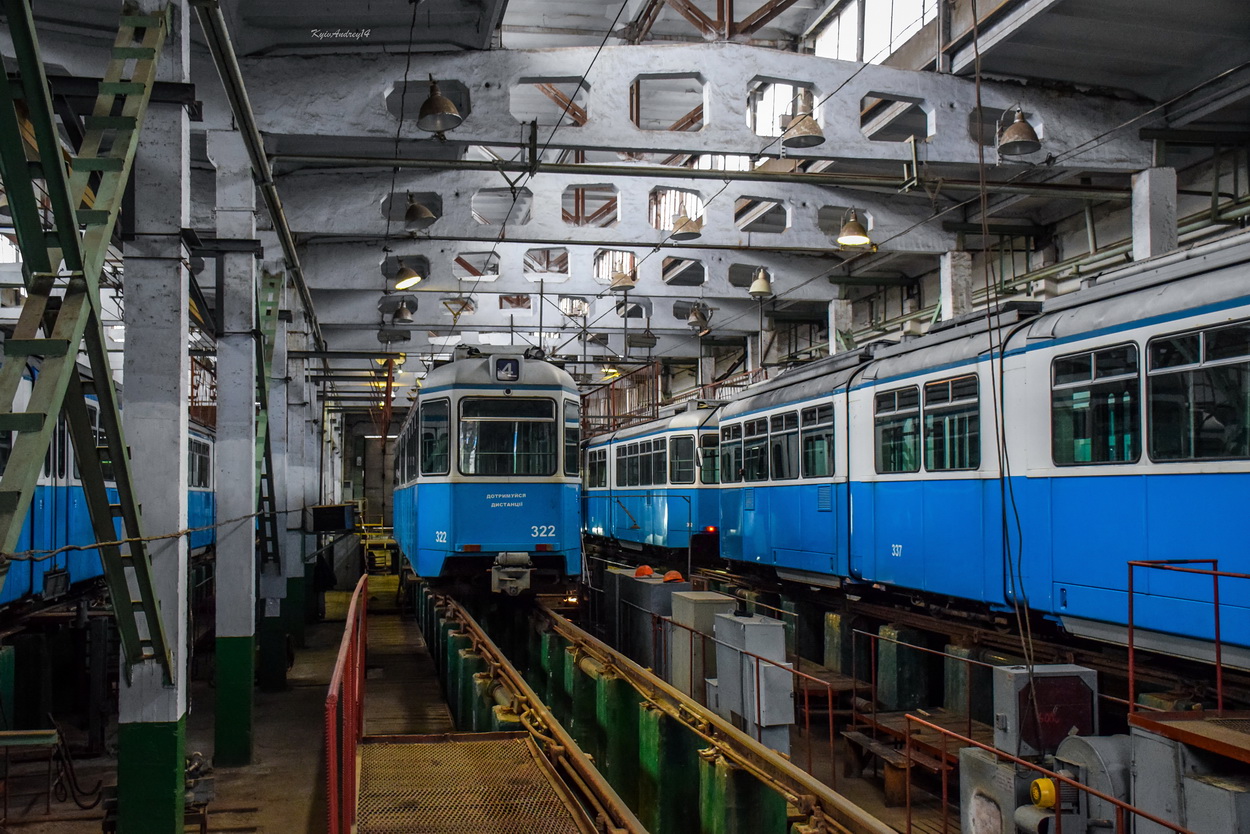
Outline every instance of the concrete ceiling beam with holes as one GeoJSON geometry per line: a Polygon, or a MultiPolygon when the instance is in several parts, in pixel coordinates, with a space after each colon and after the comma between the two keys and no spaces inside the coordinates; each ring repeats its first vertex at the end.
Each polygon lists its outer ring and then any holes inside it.
{"type": "MultiPolygon", "coordinates": [[[[640,256],[667,239],[673,218],[660,218],[661,231],[649,219],[650,193],[661,188],[693,193],[705,207],[702,234],[690,250],[749,249],[825,253],[837,248],[833,241],[846,207],[856,207],[871,223],[872,235],[895,251],[937,254],[955,248],[955,236],[943,231],[939,223],[927,223],[934,209],[923,190],[906,196],[792,183],[742,182],[721,189],[722,183],[682,181],[679,177],[663,180],[543,174],[525,182],[527,206],[514,209],[505,229],[506,240],[553,245],[615,245],[637,251],[640,256]],[[577,186],[605,186],[610,190],[592,193],[581,224],[568,215],[577,186]]],[[[512,201],[506,180],[494,173],[441,171],[423,176],[402,170],[396,179],[395,199],[389,202],[391,171],[374,169],[349,173],[298,172],[278,178],[291,230],[306,241],[341,238],[382,240],[388,230],[385,209],[389,204],[391,248],[400,254],[420,251],[424,241],[462,241],[461,251],[477,251],[499,240],[500,222],[512,201]],[[402,228],[408,193],[438,195],[442,216],[411,240],[402,228]],[[499,217],[484,217],[473,199],[483,189],[496,198],[499,217]]]]}
{"type": "MultiPolygon", "coordinates": [[[[954,76],[860,64],[720,42],[696,45],[606,47],[599,56],[587,80],[586,125],[558,129],[550,147],[593,151],[751,154],[769,146],[771,139],[757,135],[747,124],[747,93],[760,78],[813,86],[819,105],[819,119],[827,137],[825,145],[789,154],[795,158],[833,158],[846,162],[910,161],[912,152],[907,142],[869,140],[860,127],[864,99],[881,98],[918,104],[924,113],[920,157],[926,164],[976,165],[981,154],[969,128],[977,97],[974,82],[954,76]],[[637,77],[685,79],[702,94],[702,127],[697,130],[641,130],[630,120],[630,86],[637,77]]],[[[281,155],[301,153],[301,147],[323,149],[325,137],[333,137],[348,156],[354,140],[393,139],[397,120],[387,105],[388,94],[397,113],[405,62],[401,55],[359,54],[309,59],[288,56],[246,59],[242,66],[262,131],[278,139],[274,149],[281,155]]],[[[529,142],[527,130],[510,113],[512,87],[549,79],[568,79],[590,65],[595,49],[503,50],[465,54],[415,56],[410,73],[408,112],[415,112],[425,96],[427,75],[464,85],[470,111],[463,125],[446,135],[447,144],[522,148],[529,142]]],[[[980,92],[990,123],[1017,102],[1040,129],[1045,147],[1034,162],[1055,156],[1059,165],[1083,171],[1136,171],[1151,165],[1150,144],[1117,127],[1143,112],[1142,104],[1111,98],[985,80],[980,92]]],[[[414,118],[400,133],[418,146],[447,147],[417,130],[414,118]]],[[[657,103],[643,91],[640,102],[644,116],[657,103]]],[[[779,155],[779,143],[773,141],[768,153],[779,155]]],[[[552,131],[540,129],[540,146],[552,131]]],[[[984,151],[992,163],[993,148],[984,151]]]]}

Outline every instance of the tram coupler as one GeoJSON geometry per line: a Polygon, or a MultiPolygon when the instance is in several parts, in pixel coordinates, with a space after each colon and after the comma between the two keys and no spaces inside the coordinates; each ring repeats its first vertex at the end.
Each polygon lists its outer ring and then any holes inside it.
{"type": "Polygon", "coordinates": [[[530,554],[523,552],[500,552],[491,569],[491,592],[496,593],[502,592],[514,597],[531,586],[531,578],[533,570],[530,554]]]}

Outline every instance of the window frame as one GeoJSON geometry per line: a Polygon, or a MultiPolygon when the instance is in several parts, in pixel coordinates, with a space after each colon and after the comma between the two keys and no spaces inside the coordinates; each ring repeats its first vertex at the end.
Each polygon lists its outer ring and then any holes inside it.
{"type": "Polygon", "coordinates": [[[801,407],[799,411],[799,433],[800,479],[813,480],[837,477],[836,454],[836,421],[834,405],[830,402],[801,407]],[[811,474],[809,470],[805,442],[810,435],[825,435],[828,439],[828,453],[829,471],[825,474],[811,474]],[[805,422],[806,416],[812,414],[812,423],[805,422]]]}
{"type": "Polygon", "coordinates": [[[975,370],[968,373],[924,383],[922,387],[921,416],[921,425],[922,467],[925,472],[959,472],[980,471],[982,461],[982,449],[980,379],[975,370]],[[941,413],[972,403],[975,407],[971,412],[976,421],[975,464],[970,466],[948,466],[936,467],[930,465],[929,450],[930,429],[928,419],[931,412],[941,413]],[[971,379],[975,384],[975,393],[972,398],[954,399],[954,389],[955,383],[971,379]],[[929,401],[930,390],[942,385],[946,386],[951,397],[945,401],[931,406],[929,401]]]}
{"type": "Polygon", "coordinates": [[[698,479],[697,466],[699,448],[694,434],[682,434],[671,436],[668,441],[668,482],[673,485],[694,485],[698,479]],[[681,461],[688,461],[689,479],[679,478],[677,468],[681,461]],[[680,442],[689,444],[689,455],[684,458],[679,457],[677,446],[680,442]]]}
{"type": "Polygon", "coordinates": [[[919,385],[914,384],[881,391],[873,390],[872,396],[873,408],[873,431],[874,465],[877,475],[912,475],[920,473],[923,468],[923,408],[919,385]],[[895,417],[914,413],[917,424],[915,431],[914,468],[908,469],[882,469],[882,454],[883,446],[879,433],[882,417],[895,417]],[[914,410],[900,411],[897,404],[898,394],[907,391],[915,391],[916,398],[914,410]],[[894,407],[888,412],[881,412],[879,398],[888,394],[894,395],[894,407]]]}
{"type": "Polygon", "coordinates": [[[1142,347],[1132,340],[1103,345],[1052,357],[1048,370],[1049,426],[1050,461],[1054,467],[1075,468],[1097,466],[1130,466],[1141,463],[1145,444],[1141,440],[1145,429],[1143,387],[1142,347]],[[1108,461],[1099,460],[1060,462],[1056,457],[1055,392],[1075,389],[1083,386],[1090,388],[1098,384],[1105,384],[1130,378],[1132,375],[1136,381],[1134,408],[1137,418],[1136,434],[1137,438],[1135,453],[1131,459],[1108,461]],[[1122,348],[1132,348],[1137,359],[1135,375],[1123,374],[1098,378],[1096,355],[1122,348]],[[1090,379],[1056,384],[1056,363],[1087,355],[1090,357],[1090,379]]]}
{"type": "MultiPolygon", "coordinates": [[[[563,401],[552,397],[535,396],[527,397],[495,397],[465,396],[460,399],[457,407],[455,436],[457,451],[456,457],[458,474],[464,477],[477,478],[545,478],[560,477],[561,466],[560,459],[562,448],[562,412],[560,406],[563,401]],[[508,474],[494,473],[465,472],[464,467],[462,428],[465,423],[549,423],[552,428],[551,441],[553,445],[550,470],[540,473],[521,473],[513,472],[508,474]],[[520,402],[544,402],[551,406],[549,417],[524,419],[514,416],[464,417],[465,404],[479,401],[515,403],[520,402]]],[[[448,440],[452,437],[449,424],[448,440]]]]}

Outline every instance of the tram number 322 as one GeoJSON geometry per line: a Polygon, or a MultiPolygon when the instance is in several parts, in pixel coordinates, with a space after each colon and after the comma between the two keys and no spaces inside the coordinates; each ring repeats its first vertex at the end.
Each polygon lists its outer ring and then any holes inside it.
{"type": "Polygon", "coordinates": [[[531,537],[536,538],[546,538],[555,537],[556,533],[556,529],[555,525],[541,525],[539,526],[531,526],[531,537]]]}

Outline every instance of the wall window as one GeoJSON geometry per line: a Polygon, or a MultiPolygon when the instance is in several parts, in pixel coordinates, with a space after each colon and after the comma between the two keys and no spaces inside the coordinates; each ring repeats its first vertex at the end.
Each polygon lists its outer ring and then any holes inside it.
{"type": "Polygon", "coordinates": [[[1139,403],[1140,378],[1137,346],[1129,344],[1054,359],[1052,367],[1052,457],[1057,465],[1074,465],[1133,462],[1140,456],[1140,426],[1139,403]]]}
{"type": "Polygon", "coordinates": [[[467,475],[512,476],[548,476],[556,474],[558,449],[555,402],[548,399],[486,398],[463,399],[460,404],[459,459],[460,472],[467,475]]]}
{"type": "Polygon", "coordinates": [[[574,401],[566,401],[564,408],[564,474],[576,477],[579,473],[580,429],[580,413],[579,404],[574,401]]]}
{"type": "Polygon", "coordinates": [[[1147,346],[1149,361],[1147,396],[1149,420],[1149,452],[1152,459],[1169,461],[1250,458],[1250,324],[1244,323],[1154,339],[1147,346]]]}
{"type": "Polygon", "coordinates": [[[801,420],[802,477],[807,478],[818,478],[829,477],[834,474],[834,439],[833,408],[832,404],[801,409],[801,420]]]}
{"type": "Polygon", "coordinates": [[[719,483],[719,434],[709,432],[700,435],[701,471],[700,477],[703,484],[712,485],[719,483]]]}
{"type": "Polygon", "coordinates": [[[742,442],[742,424],[736,424],[729,426],[721,427],[720,460],[720,477],[722,483],[735,483],[742,480],[743,461],[742,442]]]}
{"type": "Polygon", "coordinates": [[[669,457],[670,463],[669,480],[674,484],[690,484],[695,482],[695,445],[693,436],[680,436],[672,438],[669,442],[669,457]]]}
{"type": "Polygon", "coordinates": [[[980,463],[979,397],[978,379],[974,374],[962,377],[925,384],[924,392],[925,468],[930,471],[977,469],[980,463]]]}
{"type": "Polygon", "coordinates": [[[607,486],[607,449],[602,448],[587,451],[587,467],[586,478],[587,486],[591,488],[602,488],[607,486]]]}
{"type": "Polygon", "coordinates": [[[743,456],[742,460],[743,478],[747,482],[764,481],[768,480],[769,472],[767,451],[768,441],[768,419],[761,418],[747,421],[744,428],[743,456]]]}
{"type": "Polygon", "coordinates": [[[420,409],[420,448],[421,474],[426,475],[448,474],[449,470],[448,436],[449,426],[449,401],[445,399],[422,402],[420,409]]]}
{"type": "Polygon", "coordinates": [[[772,480],[787,480],[799,478],[799,457],[798,412],[789,412],[784,414],[775,415],[770,418],[770,465],[772,480]]]}
{"type": "Polygon", "coordinates": [[[917,387],[913,386],[877,394],[875,398],[875,439],[877,472],[882,473],[906,473],[920,471],[920,432],[919,393],[917,387]]]}

